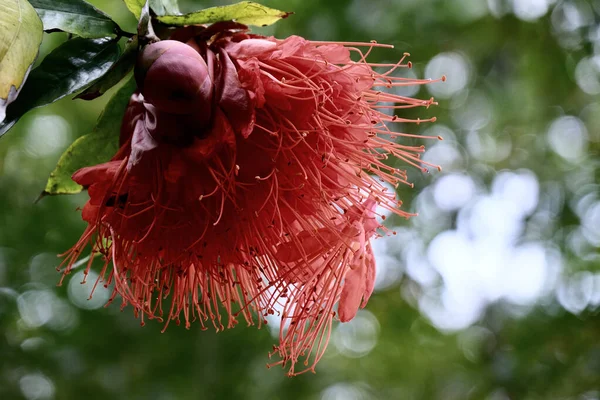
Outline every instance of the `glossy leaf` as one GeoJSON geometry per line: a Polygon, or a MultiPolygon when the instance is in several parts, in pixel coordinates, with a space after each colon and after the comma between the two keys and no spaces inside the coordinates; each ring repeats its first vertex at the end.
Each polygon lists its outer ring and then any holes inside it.
{"type": "Polygon", "coordinates": [[[119,57],[120,51],[117,41],[109,38],[95,39],[75,38],[64,43],[47,56],[38,67],[33,70],[24,86],[18,99],[7,108],[6,117],[0,125],[0,137],[23,115],[30,110],[53,102],[65,96],[81,90],[105,74],[119,57]]]}
{"type": "MultiPolygon", "coordinates": [[[[150,0],[149,3],[150,8],[158,15],[177,14],[179,13],[179,8],[176,0],[150,0]]],[[[138,18],[140,17],[142,9],[147,1],[143,0],[124,0],[125,3],[128,9],[138,18]]]]}
{"type": "Polygon", "coordinates": [[[110,17],[90,4],[82,0],[30,0],[43,22],[44,30],[59,30],[71,33],[82,37],[91,38],[99,38],[117,34],[119,27],[110,17]]]}
{"type": "Polygon", "coordinates": [[[1,0],[0,5],[0,123],[4,120],[7,106],[16,99],[36,58],[42,38],[43,30],[41,21],[33,8],[26,0],[1,0]]]}
{"type": "Polygon", "coordinates": [[[77,139],[62,155],[47,182],[43,195],[72,194],[79,193],[84,188],[71,179],[72,174],[82,167],[99,164],[110,160],[118,149],[121,122],[130,98],[136,87],[135,82],[132,76],[112,97],[101,114],[95,127],[92,132],[77,139]]]}
{"type": "Polygon", "coordinates": [[[134,67],[138,53],[138,43],[137,36],[135,36],[128,41],[124,51],[120,58],[111,67],[105,75],[104,75],[88,88],[74,98],[86,100],[92,100],[102,95],[111,88],[120,82],[134,67]]]}
{"type": "Polygon", "coordinates": [[[291,13],[270,8],[254,2],[246,1],[235,4],[209,8],[195,12],[183,15],[171,15],[159,16],[158,20],[168,25],[180,26],[191,25],[208,24],[223,21],[228,21],[232,20],[246,25],[263,26],[271,25],[281,19],[288,17],[291,13]]]}

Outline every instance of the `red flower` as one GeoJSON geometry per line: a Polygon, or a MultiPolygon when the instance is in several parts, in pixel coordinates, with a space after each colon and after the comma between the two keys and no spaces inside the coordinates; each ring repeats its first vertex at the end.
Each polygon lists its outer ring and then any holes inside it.
{"type": "Polygon", "coordinates": [[[310,42],[296,35],[284,40],[248,35],[238,25],[184,28],[171,39],[146,47],[136,73],[140,92],[133,95],[123,121],[120,150],[110,162],[76,171],[72,179],[88,188],[90,198],[83,210],[83,218],[90,224],[77,244],[68,252],[66,274],[89,242],[105,261],[100,279],[107,285],[113,281],[124,306],[131,304],[144,322],[144,317],[179,321],[182,315],[187,328],[196,319],[204,330],[208,322],[219,330],[235,326],[240,316],[250,325],[266,323],[262,317],[283,310],[279,344],[274,351],[294,375],[296,363],[302,357],[309,371],[324,354],[338,303],[338,318],[343,322],[351,320],[373,292],[375,262],[369,239],[386,230],[374,219],[377,204],[407,218],[394,194],[381,183],[406,184],[406,172],[385,163],[392,156],[421,169],[423,148],[396,144],[395,137],[412,135],[390,131],[387,123],[432,121],[403,119],[380,112],[384,108],[428,107],[434,100],[418,100],[379,91],[387,87],[422,84],[430,81],[392,77],[393,69],[411,67],[403,58],[395,65],[368,64],[366,57],[374,47],[392,47],[375,43],[338,43],[310,42]],[[375,72],[372,67],[389,67],[385,73],[375,72]]]}

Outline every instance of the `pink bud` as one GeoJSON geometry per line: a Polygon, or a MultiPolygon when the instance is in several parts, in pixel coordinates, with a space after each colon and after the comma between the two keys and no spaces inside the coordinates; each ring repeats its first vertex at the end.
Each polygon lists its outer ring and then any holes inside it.
{"type": "Polygon", "coordinates": [[[206,62],[195,49],[181,42],[172,40],[165,40],[145,46],[138,60],[135,73],[138,86],[146,101],[152,104],[159,110],[175,114],[202,113],[210,117],[213,92],[213,85],[206,62]]]}

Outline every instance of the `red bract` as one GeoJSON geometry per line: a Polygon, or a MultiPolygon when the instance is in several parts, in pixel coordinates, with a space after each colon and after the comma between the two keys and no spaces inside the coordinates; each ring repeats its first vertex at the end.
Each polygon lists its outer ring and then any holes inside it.
{"type": "Polygon", "coordinates": [[[235,326],[241,316],[249,325],[266,323],[262,317],[273,313],[281,316],[280,342],[273,352],[293,375],[299,373],[294,366],[301,357],[307,370],[312,370],[325,351],[336,312],[342,323],[352,319],[374,290],[375,262],[369,240],[374,236],[387,232],[375,218],[378,205],[406,218],[394,193],[383,184],[407,184],[405,171],[388,165],[390,157],[424,169],[419,155],[425,149],[395,142],[397,137],[414,137],[388,128],[391,123],[434,121],[430,119],[413,121],[389,115],[383,111],[434,105],[433,99],[419,100],[392,94],[381,89],[431,82],[391,76],[394,69],[410,67],[410,63],[370,64],[365,58],[374,47],[392,47],[374,43],[336,43],[312,42],[296,36],[281,40],[250,35],[237,29],[195,28],[182,29],[172,37],[185,43],[161,42],[145,50],[137,72],[140,92],[133,95],[123,121],[120,150],[110,162],[78,170],[72,179],[88,188],[90,198],[83,210],[83,218],[90,224],[77,244],[68,253],[65,273],[69,272],[86,245],[91,242],[94,254],[102,254],[105,264],[99,278],[107,285],[114,281],[116,293],[141,316],[179,323],[182,316],[186,326],[196,319],[203,329],[210,323],[218,330],[235,326]],[[376,72],[372,67],[384,67],[386,72],[376,72]]]}

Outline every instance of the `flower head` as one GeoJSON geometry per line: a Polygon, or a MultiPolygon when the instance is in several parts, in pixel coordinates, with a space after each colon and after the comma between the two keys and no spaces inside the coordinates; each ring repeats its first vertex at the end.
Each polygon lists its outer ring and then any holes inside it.
{"type": "Polygon", "coordinates": [[[204,328],[211,323],[217,330],[236,325],[241,317],[248,325],[265,323],[265,315],[281,313],[280,341],[273,353],[294,375],[300,358],[310,371],[324,353],[335,314],[343,322],[351,320],[360,306],[364,307],[374,289],[375,261],[369,239],[386,231],[375,218],[377,205],[402,216],[409,217],[387,185],[408,184],[405,171],[387,163],[390,156],[424,169],[419,155],[424,149],[395,142],[396,137],[413,135],[396,132],[388,126],[398,122],[421,122],[434,120],[407,120],[381,111],[434,105],[433,99],[419,100],[392,94],[381,89],[430,82],[392,76],[394,69],[410,67],[403,57],[397,64],[370,64],[365,58],[375,47],[391,47],[374,43],[340,43],[312,42],[296,36],[281,40],[249,34],[236,23],[181,29],[171,39],[148,46],[143,52],[137,68],[138,92],[132,96],[122,125],[120,149],[110,162],[78,170],[72,179],[88,188],[90,198],[82,212],[89,226],[66,258],[67,274],[87,243],[92,243],[94,254],[102,254],[105,263],[100,278],[106,284],[115,281],[115,292],[141,316],[170,322],[183,320],[188,327],[194,319],[204,328]],[[386,72],[375,72],[376,67],[387,67],[386,72]]]}

